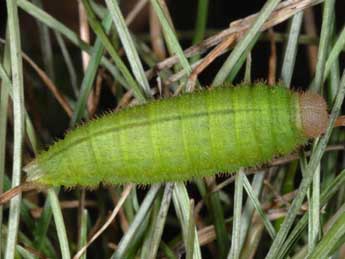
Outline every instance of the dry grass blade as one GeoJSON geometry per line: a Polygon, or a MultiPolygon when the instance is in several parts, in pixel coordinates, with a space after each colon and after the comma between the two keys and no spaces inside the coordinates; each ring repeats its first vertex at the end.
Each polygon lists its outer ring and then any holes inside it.
{"type": "Polygon", "coordinates": [[[50,91],[67,114],[70,118],[72,116],[73,112],[70,106],[65,97],[61,94],[56,86],[44,71],[29,57],[26,54],[22,53],[22,56],[25,61],[31,65],[33,69],[34,69],[50,91]]]}
{"type": "Polygon", "coordinates": [[[133,187],[133,186],[134,185],[131,184],[127,185],[123,192],[122,192],[120,200],[119,200],[117,205],[114,209],[112,213],[109,217],[105,223],[91,238],[84,247],[81,248],[76,254],[73,258],[74,259],[79,259],[86,250],[93,242],[95,240],[102,234],[111,223],[114,219],[125,201],[133,187]]]}
{"type": "Polygon", "coordinates": [[[200,64],[199,63],[195,69],[194,68],[189,78],[188,83],[189,87],[188,88],[189,92],[194,90],[196,80],[198,75],[214,60],[219,56],[233,43],[234,43],[237,38],[237,34],[233,34],[220,43],[220,44],[205,57],[200,64]]]}
{"type": "MultiPolygon", "coordinates": [[[[213,46],[217,45],[226,38],[231,35],[239,33],[242,34],[251,27],[257,16],[257,14],[254,14],[242,19],[236,20],[230,24],[229,28],[205,40],[198,44],[191,47],[184,51],[185,57],[190,57],[194,55],[202,53],[213,46]]],[[[273,12],[271,16],[264,24],[262,31],[266,30],[288,19],[295,14],[300,11],[320,3],[324,0],[303,0],[299,1],[293,0],[288,0],[278,5],[277,9],[273,12]]],[[[154,68],[147,71],[146,73],[148,76],[152,76],[159,71],[170,67],[176,64],[179,60],[177,56],[173,56],[157,64],[154,68]]]]}

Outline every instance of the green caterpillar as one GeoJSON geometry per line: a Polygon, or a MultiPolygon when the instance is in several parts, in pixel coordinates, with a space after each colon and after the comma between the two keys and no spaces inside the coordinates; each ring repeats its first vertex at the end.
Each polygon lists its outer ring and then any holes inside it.
{"type": "Polygon", "coordinates": [[[261,83],[251,86],[231,87],[221,87],[153,102],[107,115],[69,132],[63,140],[57,142],[24,168],[28,176],[27,181],[49,186],[94,186],[102,182],[108,184],[118,184],[129,183],[148,184],[156,182],[183,181],[198,177],[213,175],[219,172],[233,172],[242,167],[256,166],[269,161],[275,157],[290,153],[310,139],[324,133],[328,123],[328,116],[326,104],[323,98],[311,92],[298,93],[281,86],[270,87],[261,83]]]}

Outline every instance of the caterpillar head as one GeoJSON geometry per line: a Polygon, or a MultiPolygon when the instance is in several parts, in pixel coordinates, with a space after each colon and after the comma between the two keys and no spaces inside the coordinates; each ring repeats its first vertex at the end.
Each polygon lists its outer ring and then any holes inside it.
{"type": "Polygon", "coordinates": [[[329,121],[329,116],[327,110],[327,105],[323,97],[322,97],[316,93],[308,91],[310,92],[301,93],[299,98],[300,106],[300,111],[302,128],[305,135],[309,138],[313,138],[317,137],[325,132],[327,128],[329,121]]]}

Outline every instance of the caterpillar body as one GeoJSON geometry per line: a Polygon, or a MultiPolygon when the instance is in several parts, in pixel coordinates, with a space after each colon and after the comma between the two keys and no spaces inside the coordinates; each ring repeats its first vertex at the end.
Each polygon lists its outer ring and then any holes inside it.
{"type": "Polygon", "coordinates": [[[49,186],[94,186],[102,182],[109,184],[135,183],[142,184],[170,181],[182,181],[197,177],[209,176],[221,172],[233,172],[242,167],[256,166],[269,161],[274,157],[290,153],[309,139],[317,136],[325,131],[328,123],[328,116],[326,103],[322,97],[312,92],[301,93],[292,91],[282,86],[270,87],[263,84],[256,84],[251,86],[231,87],[220,87],[153,102],[106,115],[68,133],[64,139],[57,142],[24,168],[28,176],[27,181],[49,186]]]}

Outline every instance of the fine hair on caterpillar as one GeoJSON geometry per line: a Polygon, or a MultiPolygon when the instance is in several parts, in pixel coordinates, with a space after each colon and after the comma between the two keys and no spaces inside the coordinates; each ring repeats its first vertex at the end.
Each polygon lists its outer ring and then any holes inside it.
{"type": "MultiPolygon", "coordinates": [[[[71,187],[76,186],[93,187],[102,182],[106,184],[120,184],[133,183],[144,185],[158,182],[179,181],[187,181],[197,177],[211,176],[218,173],[235,172],[240,168],[256,167],[268,162],[277,157],[287,155],[307,143],[309,139],[316,138],[325,132],[329,122],[326,101],[319,95],[312,92],[295,92],[279,85],[273,87],[260,83],[252,85],[245,85],[238,87],[220,87],[210,90],[200,91],[129,108],[117,113],[111,113],[81,126],[69,132],[64,139],[59,141],[40,154],[23,169],[27,174],[27,182],[10,193],[12,195],[37,186],[60,186],[71,187]]],[[[341,115],[335,123],[335,127],[345,125],[345,119],[341,115]]],[[[5,202],[10,195],[0,197],[0,203],[5,202]]]]}

